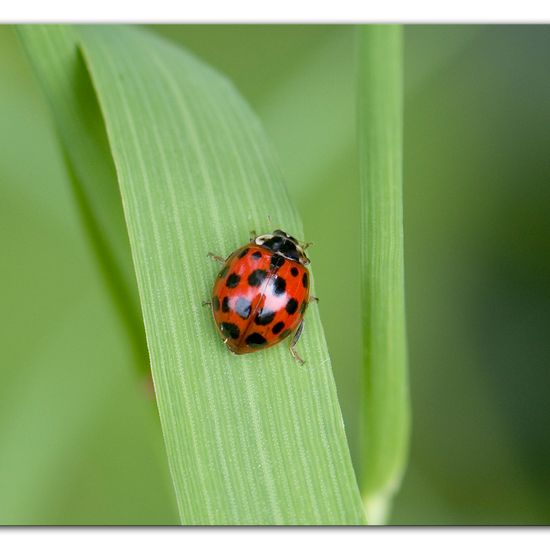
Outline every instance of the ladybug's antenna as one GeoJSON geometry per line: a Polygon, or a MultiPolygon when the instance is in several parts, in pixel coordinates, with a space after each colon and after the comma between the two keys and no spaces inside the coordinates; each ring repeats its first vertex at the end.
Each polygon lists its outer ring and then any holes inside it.
{"type": "Polygon", "coordinates": [[[270,225],[270,228],[273,228],[273,224],[270,214],[267,214],[268,221],[270,225]]]}

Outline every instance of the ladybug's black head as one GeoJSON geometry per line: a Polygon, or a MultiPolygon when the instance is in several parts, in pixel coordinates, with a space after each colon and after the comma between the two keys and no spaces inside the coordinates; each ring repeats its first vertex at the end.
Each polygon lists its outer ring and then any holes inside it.
{"type": "Polygon", "coordinates": [[[282,230],[277,229],[271,234],[267,234],[259,236],[255,239],[256,244],[263,247],[288,259],[296,261],[304,265],[310,264],[310,260],[307,257],[302,246],[297,239],[296,239],[282,230]]]}

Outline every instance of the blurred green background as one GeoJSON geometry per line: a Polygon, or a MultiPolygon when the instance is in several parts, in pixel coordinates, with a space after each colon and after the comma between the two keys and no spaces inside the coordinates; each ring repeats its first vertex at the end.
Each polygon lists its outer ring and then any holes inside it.
{"type": "MultiPolygon", "coordinates": [[[[402,488],[394,502],[392,524],[533,524],[550,522],[550,341],[550,28],[546,26],[408,26],[405,33],[405,251],[413,426],[410,462],[402,488]]],[[[0,277],[1,336],[0,391],[0,523],[175,523],[177,519],[156,411],[145,381],[133,365],[130,350],[79,220],[48,108],[11,27],[0,27],[0,243],[2,254],[0,277]]],[[[151,30],[183,45],[229,76],[259,115],[278,151],[289,189],[302,214],[311,249],[321,313],[327,335],[352,454],[357,461],[360,361],[359,260],[358,256],[359,196],[355,130],[355,29],[347,26],[154,26],[151,30]]]]}

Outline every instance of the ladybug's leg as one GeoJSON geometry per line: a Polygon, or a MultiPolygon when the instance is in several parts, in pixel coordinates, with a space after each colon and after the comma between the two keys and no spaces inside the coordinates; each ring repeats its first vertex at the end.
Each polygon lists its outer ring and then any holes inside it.
{"type": "Polygon", "coordinates": [[[257,234],[255,230],[251,230],[250,233],[250,242],[254,242],[256,240],[257,236],[257,234]]]}
{"type": "Polygon", "coordinates": [[[314,302],[319,302],[319,298],[318,298],[314,296],[310,296],[308,301],[309,303],[314,302]]]}
{"type": "Polygon", "coordinates": [[[305,250],[314,244],[313,242],[303,242],[305,243],[300,243],[301,248],[304,250],[305,250]]]}
{"type": "Polygon", "coordinates": [[[211,306],[211,302],[207,301],[203,301],[202,304],[203,307],[207,306],[211,306]]]}
{"type": "Polygon", "coordinates": [[[291,341],[289,349],[294,359],[302,366],[305,362],[299,355],[296,351],[295,347],[300,337],[303,330],[304,321],[302,320],[300,324],[295,332],[291,341]]]}
{"type": "Polygon", "coordinates": [[[211,252],[210,251],[207,255],[207,256],[220,263],[225,263],[225,259],[220,256],[216,255],[211,252]]]}

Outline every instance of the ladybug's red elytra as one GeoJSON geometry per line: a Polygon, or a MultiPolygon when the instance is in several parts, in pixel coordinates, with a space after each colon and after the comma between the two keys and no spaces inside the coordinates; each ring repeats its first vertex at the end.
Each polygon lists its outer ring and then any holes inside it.
{"type": "Polygon", "coordinates": [[[294,358],[302,364],[305,363],[294,349],[302,331],[304,314],[309,302],[317,299],[309,295],[309,272],[307,266],[310,262],[305,253],[306,244],[301,244],[298,240],[281,230],[275,230],[272,234],[254,235],[248,244],[236,250],[225,259],[210,253],[212,258],[224,264],[214,283],[211,302],[204,303],[210,305],[216,325],[227,347],[235,354],[245,354],[265,349],[281,342],[291,335],[290,350],[294,358]]]}

